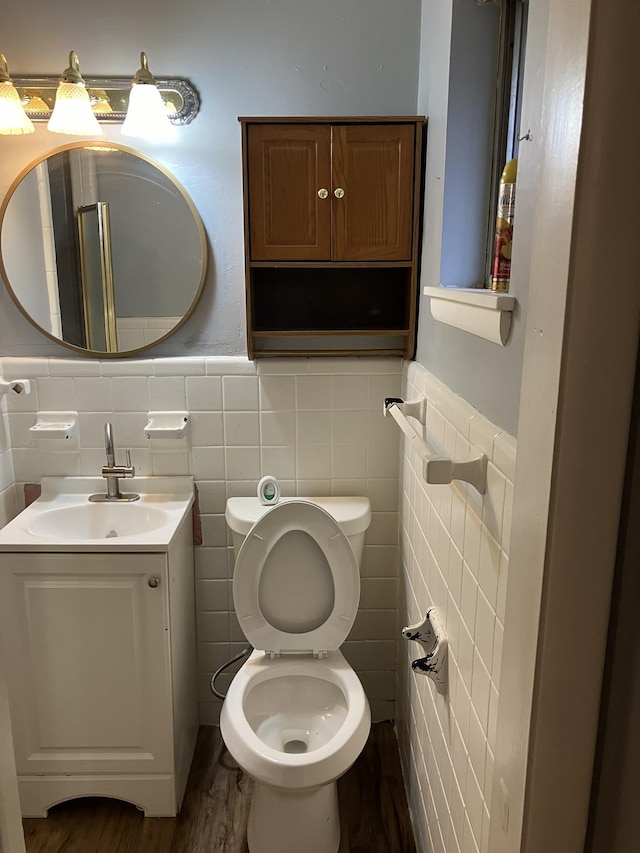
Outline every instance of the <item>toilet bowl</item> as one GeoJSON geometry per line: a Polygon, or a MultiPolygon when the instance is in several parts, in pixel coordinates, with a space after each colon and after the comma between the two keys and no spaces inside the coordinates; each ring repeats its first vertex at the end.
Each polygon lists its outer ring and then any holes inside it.
{"type": "Polygon", "coordinates": [[[234,606],[241,627],[254,650],[232,681],[221,711],[221,734],[232,757],[255,780],[248,825],[249,853],[337,853],[340,841],[336,780],[348,770],[363,748],[370,730],[369,706],[360,681],[339,650],[355,619],[359,598],[359,568],[365,531],[370,521],[370,506],[367,498],[284,499],[274,507],[264,507],[254,498],[233,498],[228,501],[226,516],[238,548],[233,583],[234,606]]]}

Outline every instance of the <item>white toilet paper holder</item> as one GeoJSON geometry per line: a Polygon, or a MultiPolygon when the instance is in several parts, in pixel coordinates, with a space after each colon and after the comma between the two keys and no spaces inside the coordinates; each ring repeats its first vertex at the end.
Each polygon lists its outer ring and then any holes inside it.
{"type": "Polygon", "coordinates": [[[419,643],[425,653],[423,657],[413,660],[411,665],[414,673],[425,675],[433,680],[439,693],[444,695],[447,691],[448,640],[442,624],[435,608],[431,607],[426,613],[425,619],[421,622],[402,629],[402,636],[409,640],[419,643]]]}

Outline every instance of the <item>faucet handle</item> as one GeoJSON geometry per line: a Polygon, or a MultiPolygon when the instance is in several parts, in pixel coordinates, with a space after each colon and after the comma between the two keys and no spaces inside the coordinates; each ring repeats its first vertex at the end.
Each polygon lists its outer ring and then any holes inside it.
{"type": "Polygon", "coordinates": [[[135,475],[135,467],[131,463],[131,454],[130,450],[125,450],[126,464],[126,469],[130,469],[123,476],[126,478],[133,478],[135,475]]]}

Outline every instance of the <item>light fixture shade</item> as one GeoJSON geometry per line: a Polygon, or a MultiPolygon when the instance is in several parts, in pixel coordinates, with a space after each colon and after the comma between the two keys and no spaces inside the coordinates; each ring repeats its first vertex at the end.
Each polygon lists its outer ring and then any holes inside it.
{"type": "Polygon", "coordinates": [[[47,125],[48,129],[53,132],[72,135],[95,136],[101,136],[103,132],[92,110],[89,96],[84,81],[79,72],[78,56],[72,51],[69,60],[70,64],[61,77],[57,91],[54,109],[47,125]]]}
{"type": "Polygon", "coordinates": [[[18,93],[9,76],[5,55],[0,54],[0,134],[7,135],[16,135],[33,133],[35,128],[33,124],[24,111],[18,93]]]}
{"type": "Polygon", "coordinates": [[[153,138],[166,137],[171,134],[172,126],[168,118],[162,97],[156,86],[148,85],[135,85],[131,89],[126,117],[122,127],[122,135],[153,138]]]}
{"type": "Polygon", "coordinates": [[[148,68],[146,53],[142,52],[141,57],[141,67],[136,74],[132,82],[127,112],[121,131],[123,135],[130,136],[153,138],[166,138],[172,134],[173,127],[168,117],[164,101],[148,68]]]}
{"type": "Polygon", "coordinates": [[[33,133],[35,129],[33,124],[26,114],[23,108],[18,94],[15,88],[11,82],[0,83],[0,134],[7,135],[15,135],[33,133]]]}

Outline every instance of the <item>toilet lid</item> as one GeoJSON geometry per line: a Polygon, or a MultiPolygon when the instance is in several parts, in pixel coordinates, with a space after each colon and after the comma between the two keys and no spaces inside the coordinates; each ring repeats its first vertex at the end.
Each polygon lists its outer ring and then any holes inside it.
{"type": "Polygon", "coordinates": [[[358,608],[360,588],[358,563],[353,550],[341,527],[331,515],[317,505],[303,501],[289,501],[273,507],[256,522],[247,535],[239,551],[234,568],[233,585],[234,606],[242,631],[254,648],[277,653],[318,653],[339,648],[346,638],[353,624],[358,608]]]}

